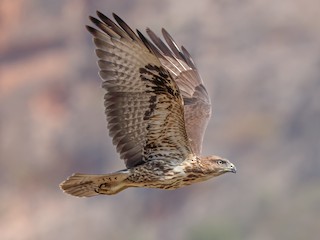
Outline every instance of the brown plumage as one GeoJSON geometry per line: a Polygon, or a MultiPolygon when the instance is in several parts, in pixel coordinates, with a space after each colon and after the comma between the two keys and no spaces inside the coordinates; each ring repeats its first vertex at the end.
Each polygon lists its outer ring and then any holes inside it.
{"type": "Polygon", "coordinates": [[[61,189],[65,192],[75,196],[86,197],[102,194],[112,195],[129,187],[144,187],[166,189],[174,189],[194,183],[203,181],[227,172],[236,172],[235,166],[227,160],[217,156],[200,157],[203,137],[211,112],[211,103],[207,92],[190,55],[184,47],[180,49],[169,34],[163,28],[162,32],[167,45],[149,29],[146,30],[151,42],[139,32],[137,36],[126,23],[114,14],[117,24],[98,11],[99,20],[93,17],[89,17],[98,29],[87,26],[88,31],[93,35],[100,70],[99,74],[102,80],[102,87],[106,90],[105,99],[105,104],[109,133],[121,157],[125,162],[127,169],[109,174],[100,175],[74,174],[60,185],[61,189]]]}

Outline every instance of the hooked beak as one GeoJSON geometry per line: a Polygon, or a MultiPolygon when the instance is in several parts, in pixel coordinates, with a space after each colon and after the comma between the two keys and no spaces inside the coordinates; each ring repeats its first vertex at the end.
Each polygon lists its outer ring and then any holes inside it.
{"type": "Polygon", "coordinates": [[[230,166],[226,168],[226,171],[234,173],[236,173],[237,170],[236,169],[235,165],[231,163],[230,162],[230,166]]]}

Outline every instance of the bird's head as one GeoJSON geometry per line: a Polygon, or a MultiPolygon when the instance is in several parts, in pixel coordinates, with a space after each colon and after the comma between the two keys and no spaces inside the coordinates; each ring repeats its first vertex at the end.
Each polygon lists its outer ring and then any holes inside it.
{"type": "Polygon", "coordinates": [[[204,159],[203,164],[207,166],[206,167],[210,173],[216,176],[229,172],[236,173],[236,169],[235,165],[228,160],[220,157],[218,156],[213,155],[205,158],[204,159]]]}

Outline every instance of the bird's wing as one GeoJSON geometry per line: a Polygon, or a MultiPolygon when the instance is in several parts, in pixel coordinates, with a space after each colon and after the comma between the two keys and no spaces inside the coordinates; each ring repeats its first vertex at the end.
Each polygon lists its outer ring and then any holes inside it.
{"type": "Polygon", "coordinates": [[[109,133],[121,157],[129,168],[136,166],[145,162],[158,159],[174,161],[184,161],[192,152],[186,132],[184,118],[183,101],[179,89],[169,73],[161,64],[159,60],[148,46],[145,38],[139,31],[137,36],[124,21],[114,14],[117,24],[99,12],[97,12],[99,20],[93,17],[89,17],[99,30],[86,26],[93,37],[96,48],[96,54],[99,59],[98,63],[100,70],[99,74],[103,81],[102,86],[106,91],[105,98],[105,104],[109,133]]]}
{"type": "Polygon", "coordinates": [[[187,134],[189,138],[192,149],[195,154],[200,155],[201,151],[204,134],[211,115],[211,106],[210,99],[202,80],[190,55],[186,49],[182,46],[180,49],[173,39],[165,29],[162,29],[162,33],[167,45],[155,34],[149,29],[146,30],[153,43],[157,47],[151,46],[153,50],[163,66],[170,72],[178,86],[182,95],[184,102],[184,112],[187,134]]]}

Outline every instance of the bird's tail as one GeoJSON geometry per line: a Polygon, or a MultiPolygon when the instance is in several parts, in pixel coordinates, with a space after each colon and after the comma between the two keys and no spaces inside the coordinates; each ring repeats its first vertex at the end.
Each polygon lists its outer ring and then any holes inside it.
{"type": "Polygon", "coordinates": [[[70,194],[74,196],[83,197],[88,197],[95,196],[101,194],[105,194],[110,195],[115,194],[129,187],[125,181],[130,174],[128,170],[124,170],[118,172],[102,175],[92,175],[76,173],[71,176],[60,184],[60,188],[66,193],[70,194]]]}

